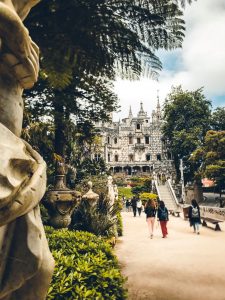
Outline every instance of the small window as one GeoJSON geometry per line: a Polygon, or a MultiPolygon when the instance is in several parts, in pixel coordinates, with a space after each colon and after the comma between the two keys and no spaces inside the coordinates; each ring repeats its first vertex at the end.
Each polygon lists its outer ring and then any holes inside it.
{"type": "Polygon", "coordinates": [[[110,144],[110,137],[107,138],[108,144],[110,144]]]}
{"type": "Polygon", "coordinates": [[[117,144],[117,138],[114,138],[114,144],[117,144]]]}
{"type": "Polygon", "coordinates": [[[147,135],[145,138],[145,144],[149,144],[149,137],[147,135]]]}
{"type": "Polygon", "coordinates": [[[100,160],[101,156],[100,154],[95,154],[95,161],[99,161],[100,160]]]}
{"type": "Polygon", "coordinates": [[[157,154],[157,161],[161,161],[161,154],[157,154]]]}
{"type": "Polygon", "coordinates": [[[146,123],[148,123],[148,120],[146,120],[146,123]]]}
{"type": "Polygon", "coordinates": [[[108,162],[110,162],[110,154],[108,154],[108,162]]]}
{"type": "Polygon", "coordinates": [[[115,155],[115,162],[118,162],[118,155],[115,155]]]}
{"type": "Polygon", "coordinates": [[[137,138],[137,144],[140,144],[141,143],[141,139],[139,138],[137,138]]]}
{"type": "Polygon", "coordinates": [[[140,124],[137,124],[137,129],[139,130],[141,128],[140,124]]]}
{"type": "Polygon", "coordinates": [[[147,154],[146,157],[146,161],[150,161],[151,157],[150,154],[147,154]]]}
{"type": "Polygon", "coordinates": [[[131,137],[129,137],[129,144],[133,144],[133,138],[131,137]]]}
{"type": "Polygon", "coordinates": [[[133,155],[131,153],[129,156],[129,161],[132,162],[133,160],[133,155]]]}

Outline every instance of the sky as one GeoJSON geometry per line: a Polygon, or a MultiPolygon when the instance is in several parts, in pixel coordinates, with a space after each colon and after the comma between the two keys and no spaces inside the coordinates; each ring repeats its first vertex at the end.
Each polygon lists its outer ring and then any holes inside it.
{"type": "Polygon", "coordinates": [[[114,114],[114,120],[116,121],[128,116],[129,108],[131,104],[133,115],[136,115],[140,107],[140,102],[143,102],[144,109],[150,115],[153,109],[155,109],[157,102],[157,93],[159,94],[160,104],[162,105],[167,94],[171,91],[171,87],[181,85],[186,90],[195,90],[203,86],[203,92],[207,99],[211,100],[214,109],[219,106],[225,106],[225,0],[199,0],[194,2],[184,10],[184,17],[186,24],[186,28],[185,37],[182,48],[176,49],[172,51],[159,51],[158,55],[163,64],[163,69],[160,71],[158,81],[142,78],[138,81],[132,81],[118,79],[115,83],[115,91],[119,98],[120,112],[114,114]]]}

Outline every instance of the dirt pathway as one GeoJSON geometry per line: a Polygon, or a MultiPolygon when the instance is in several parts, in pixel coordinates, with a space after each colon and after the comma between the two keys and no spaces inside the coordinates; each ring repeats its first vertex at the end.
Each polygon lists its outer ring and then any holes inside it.
{"type": "Polygon", "coordinates": [[[116,247],[116,252],[121,263],[124,275],[128,277],[128,282],[129,300],[140,300],[144,299],[157,300],[225,300],[225,222],[221,225],[223,232],[216,232],[208,228],[201,228],[201,234],[197,235],[193,233],[187,222],[180,218],[171,217],[168,225],[169,231],[168,238],[164,239],[162,237],[160,227],[156,229],[154,238],[150,240],[144,214],[140,217],[134,218],[131,212],[123,212],[124,236],[120,238],[116,247]]]}

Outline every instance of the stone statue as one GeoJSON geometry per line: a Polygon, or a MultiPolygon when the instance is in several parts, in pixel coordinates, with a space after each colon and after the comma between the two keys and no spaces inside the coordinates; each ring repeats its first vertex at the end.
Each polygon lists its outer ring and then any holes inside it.
{"type": "Polygon", "coordinates": [[[116,184],[113,185],[114,193],[115,201],[119,200],[118,199],[118,188],[116,184]]]}
{"type": "Polygon", "coordinates": [[[47,291],[51,278],[54,266],[54,262],[48,246],[40,216],[38,204],[44,194],[46,186],[46,164],[37,152],[33,150],[31,146],[20,138],[22,126],[23,110],[22,92],[24,88],[31,88],[36,81],[39,69],[39,49],[31,39],[28,31],[22,22],[32,7],[40,0],[0,0],[0,300],[40,300],[45,299],[47,291]]]}
{"type": "Polygon", "coordinates": [[[115,191],[114,189],[113,180],[112,176],[108,176],[108,184],[107,182],[108,190],[108,196],[110,200],[110,204],[113,205],[115,201],[115,191]]]}

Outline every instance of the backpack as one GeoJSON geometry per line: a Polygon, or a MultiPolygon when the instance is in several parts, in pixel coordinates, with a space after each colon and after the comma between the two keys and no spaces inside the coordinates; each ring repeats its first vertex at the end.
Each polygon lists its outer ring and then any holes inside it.
{"type": "Polygon", "coordinates": [[[199,216],[198,208],[196,207],[197,208],[192,207],[192,218],[198,218],[199,216]]]}
{"type": "Polygon", "coordinates": [[[160,215],[162,216],[160,216],[162,220],[167,220],[168,215],[167,212],[166,208],[163,209],[159,208],[161,213],[160,215]]]}

